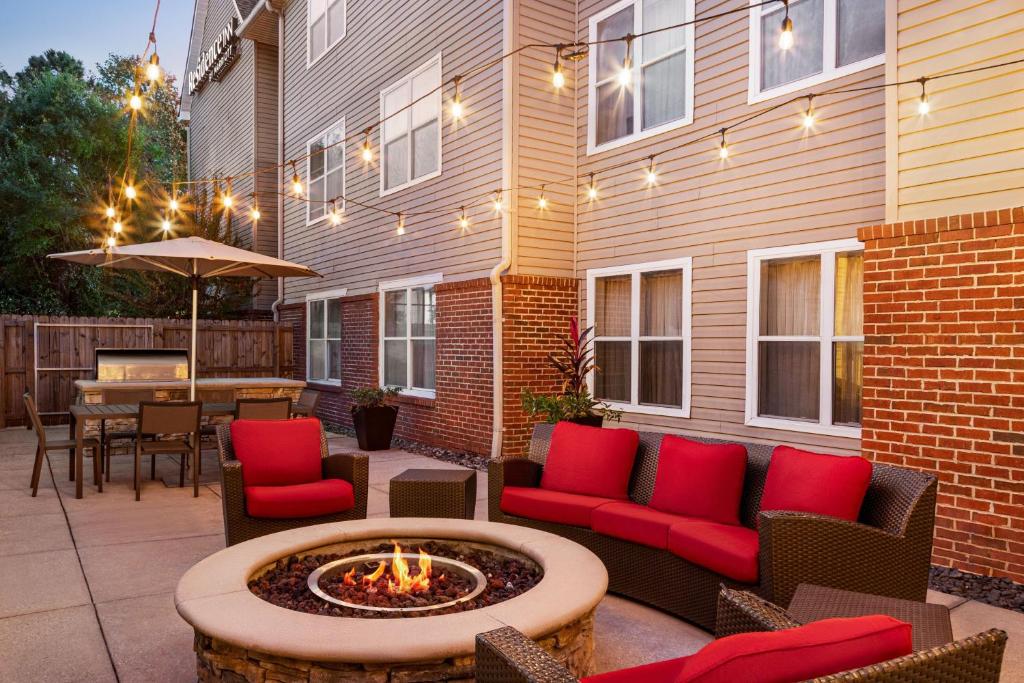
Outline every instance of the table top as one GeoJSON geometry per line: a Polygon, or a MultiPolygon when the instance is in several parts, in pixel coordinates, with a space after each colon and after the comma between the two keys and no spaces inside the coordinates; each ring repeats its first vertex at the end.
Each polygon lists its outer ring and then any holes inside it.
{"type": "Polygon", "coordinates": [[[877,614],[884,614],[911,624],[914,652],[953,642],[953,637],[949,612],[945,606],[895,598],[860,593],[808,584],[799,584],[787,611],[797,622],[804,623],[830,618],[856,617],[877,614]]]}
{"type": "MultiPolygon", "coordinates": [[[[137,417],[139,412],[139,403],[130,403],[128,404],[74,404],[68,409],[74,418],[90,419],[108,419],[137,417]]],[[[202,403],[202,414],[209,416],[234,415],[235,407],[234,403],[202,403]]]]}
{"type": "Polygon", "coordinates": [[[463,482],[476,477],[476,470],[460,469],[408,469],[393,477],[391,481],[400,481],[407,482],[411,481],[426,482],[463,482]]]}

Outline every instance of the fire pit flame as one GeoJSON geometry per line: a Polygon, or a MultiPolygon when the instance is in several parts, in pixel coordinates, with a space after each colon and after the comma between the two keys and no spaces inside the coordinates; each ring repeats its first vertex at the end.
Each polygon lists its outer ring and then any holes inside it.
{"type": "MultiPolygon", "coordinates": [[[[391,562],[391,575],[387,579],[387,592],[392,595],[421,592],[429,589],[432,572],[432,564],[431,557],[421,548],[419,549],[418,566],[419,571],[414,576],[410,571],[409,563],[404,556],[404,552],[400,545],[395,543],[391,562]]],[[[385,574],[388,562],[381,560],[374,572],[362,576],[360,582],[366,589],[372,586],[385,574]]],[[[354,566],[342,576],[344,585],[353,586],[357,585],[356,577],[357,567],[354,566]]]]}

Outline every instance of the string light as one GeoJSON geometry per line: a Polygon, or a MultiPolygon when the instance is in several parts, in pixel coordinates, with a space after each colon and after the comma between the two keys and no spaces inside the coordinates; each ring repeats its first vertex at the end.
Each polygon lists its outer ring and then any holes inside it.
{"type": "Polygon", "coordinates": [[[112,248],[116,246],[117,241],[115,236],[112,235],[107,237],[106,241],[106,245],[108,248],[112,248]]]}
{"type": "Polygon", "coordinates": [[[624,37],[625,43],[625,54],[622,67],[616,77],[617,81],[621,87],[625,87],[629,85],[632,75],[632,61],[631,57],[632,45],[634,38],[633,34],[628,34],[624,37]]]}
{"type": "Polygon", "coordinates": [[[146,67],[146,77],[151,82],[156,82],[160,80],[162,76],[162,71],[159,65],[159,60],[155,51],[149,61],[146,67]]]}
{"type": "Polygon", "coordinates": [[[496,191],[492,199],[492,206],[495,213],[500,215],[503,210],[503,205],[502,192],[500,191],[496,191]]]}
{"type": "Polygon", "coordinates": [[[464,114],[464,107],[462,102],[461,89],[461,84],[462,76],[457,75],[453,77],[454,89],[455,87],[454,94],[451,105],[451,114],[454,120],[458,121],[462,119],[464,114]]]}
{"type": "Polygon", "coordinates": [[[115,215],[115,210],[113,206],[107,206],[105,210],[105,214],[107,218],[113,218],[115,215]]]}
{"type": "Polygon", "coordinates": [[[119,220],[113,223],[112,229],[115,234],[121,234],[123,231],[123,223],[119,220]]]}
{"type": "Polygon", "coordinates": [[[460,207],[460,213],[458,221],[458,225],[460,229],[464,232],[469,229],[470,223],[469,219],[466,213],[465,206],[460,207]]]}
{"type": "Polygon", "coordinates": [[[361,151],[361,155],[364,162],[371,162],[373,159],[373,155],[370,137],[372,128],[367,127],[364,132],[365,136],[361,151]]]}
{"type": "Polygon", "coordinates": [[[802,119],[802,124],[805,129],[811,129],[816,121],[816,115],[813,108],[813,101],[814,95],[812,94],[808,96],[808,101],[807,108],[804,113],[802,119]]]}
{"type": "Polygon", "coordinates": [[[557,90],[565,86],[565,77],[561,62],[561,57],[562,47],[560,44],[556,49],[553,69],[552,80],[553,87],[557,90]]]}
{"type": "Polygon", "coordinates": [[[125,196],[130,200],[133,200],[137,198],[137,191],[133,184],[130,183],[125,186],[124,191],[125,196]]]}
{"type": "Polygon", "coordinates": [[[161,227],[164,233],[168,233],[172,230],[172,225],[169,219],[165,217],[162,221],[161,227]]]}
{"type": "Polygon", "coordinates": [[[254,223],[260,220],[261,216],[261,213],[258,206],[258,200],[255,192],[251,194],[252,202],[252,207],[250,210],[250,218],[254,223]]]}
{"type": "Polygon", "coordinates": [[[589,183],[587,189],[587,195],[590,200],[596,200],[598,197],[598,191],[594,177],[594,173],[592,171],[589,175],[589,183]]]}
{"type": "Polygon", "coordinates": [[[138,93],[133,93],[129,100],[129,106],[132,110],[137,112],[141,109],[142,105],[142,100],[138,93]]]}
{"type": "Polygon", "coordinates": [[[341,221],[341,215],[337,207],[336,200],[331,200],[331,209],[329,213],[329,221],[332,226],[336,226],[340,225],[341,221]]]}
{"type": "Polygon", "coordinates": [[[178,199],[175,197],[173,195],[169,202],[168,207],[172,212],[177,212],[180,207],[178,199]]]}
{"type": "Polygon", "coordinates": [[[654,161],[655,157],[653,154],[649,158],[649,163],[648,168],[646,172],[646,182],[649,187],[655,185],[657,181],[657,174],[654,161]]]}
{"type": "Polygon", "coordinates": [[[541,190],[537,200],[537,208],[541,210],[547,209],[548,205],[548,201],[545,194],[544,190],[545,186],[541,184],[541,190]]]}
{"type": "Polygon", "coordinates": [[[397,215],[397,219],[396,234],[400,236],[405,234],[405,221],[403,213],[399,212],[397,215]]]}
{"type": "Polygon", "coordinates": [[[781,26],[781,30],[778,44],[780,49],[785,50],[789,50],[794,45],[793,23],[789,15],[789,0],[782,0],[785,7],[785,14],[781,26]]]}
{"type": "Polygon", "coordinates": [[[720,131],[721,137],[719,148],[719,154],[720,158],[724,160],[728,158],[730,153],[729,148],[727,144],[725,135],[727,129],[723,127],[720,131]]]}
{"type": "Polygon", "coordinates": [[[299,176],[296,170],[295,160],[291,162],[293,172],[292,181],[292,190],[294,194],[301,197],[303,194],[303,186],[299,176]]]}
{"type": "Polygon", "coordinates": [[[221,195],[221,203],[226,210],[230,210],[233,206],[234,199],[231,193],[231,179],[229,176],[226,180],[226,189],[221,195]]]}
{"type": "Polygon", "coordinates": [[[927,115],[930,111],[930,104],[927,97],[926,88],[927,77],[922,76],[918,81],[919,81],[921,88],[921,94],[920,94],[917,106],[917,110],[920,115],[927,115]]]}

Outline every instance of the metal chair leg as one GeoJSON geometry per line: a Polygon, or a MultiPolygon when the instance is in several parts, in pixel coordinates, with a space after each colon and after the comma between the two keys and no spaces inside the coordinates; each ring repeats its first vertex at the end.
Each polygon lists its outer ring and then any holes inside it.
{"type": "Polygon", "coordinates": [[[141,497],[141,445],[137,443],[135,451],[134,466],[135,501],[139,501],[141,497]]]}
{"type": "Polygon", "coordinates": [[[179,483],[179,488],[184,486],[186,463],[188,456],[187,452],[180,453],[179,483]]]}

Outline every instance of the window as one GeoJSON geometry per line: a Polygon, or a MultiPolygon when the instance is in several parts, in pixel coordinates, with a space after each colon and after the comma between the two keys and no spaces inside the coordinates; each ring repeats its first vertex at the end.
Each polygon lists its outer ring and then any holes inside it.
{"type": "Polygon", "coordinates": [[[307,143],[307,181],[308,185],[307,224],[313,224],[327,217],[330,210],[330,200],[338,199],[337,210],[344,211],[345,173],[344,165],[345,161],[345,122],[343,118],[332,127],[307,143]]]}
{"type": "Polygon", "coordinates": [[[436,322],[436,306],[433,285],[441,281],[441,275],[431,275],[398,282],[381,283],[379,287],[381,294],[381,374],[383,386],[394,386],[404,389],[403,393],[433,397],[435,388],[436,322]]]}
{"type": "Polygon", "coordinates": [[[748,256],[747,424],[776,428],[855,437],[860,433],[863,347],[863,270],[862,245],[855,239],[827,243],[751,251],[748,256]]]}
{"type": "Polygon", "coordinates": [[[308,42],[307,65],[314,63],[344,37],[346,32],[346,0],[307,0],[308,42]]]}
{"type": "MultiPolygon", "coordinates": [[[[624,86],[620,76],[626,56],[625,42],[617,40],[597,45],[591,52],[589,87],[588,153],[595,153],[691,123],[693,96],[693,26],[687,26],[653,34],[633,41],[630,57],[631,75],[624,86]]],[[[694,0],[625,0],[590,18],[590,40],[611,39],[683,23],[693,18],[694,0]]]]}
{"type": "Polygon", "coordinates": [[[778,47],[778,40],[784,15],[783,3],[769,3],[752,9],[750,23],[750,83],[748,99],[751,103],[789,93],[885,62],[885,0],[791,0],[788,12],[793,23],[794,45],[786,51],[778,47]]]}
{"type": "Polygon", "coordinates": [[[307,381],[340,383],[341,377],[341,297],[345,295],[346,290],[334,290],[307,295],[307,381]]]}
{"type": "Polygon", "coordinates": [[[598,368],[589,378],[593,395],[617,408],[631,412],[688,417],[690,405],[690,374],[691,340],[690,322],[691,258],[684,258],[631,266],[590,270],[587,275],[588,297],[588,319],[594,327],[595,362],[598,368]]]}
{"type": "Polygon", "coordinates": [[[441,90],[441,56],[439,55],[381,94],[382,150],[381,195],[386,194],[440,174],[441,164],[441,90]]]}

